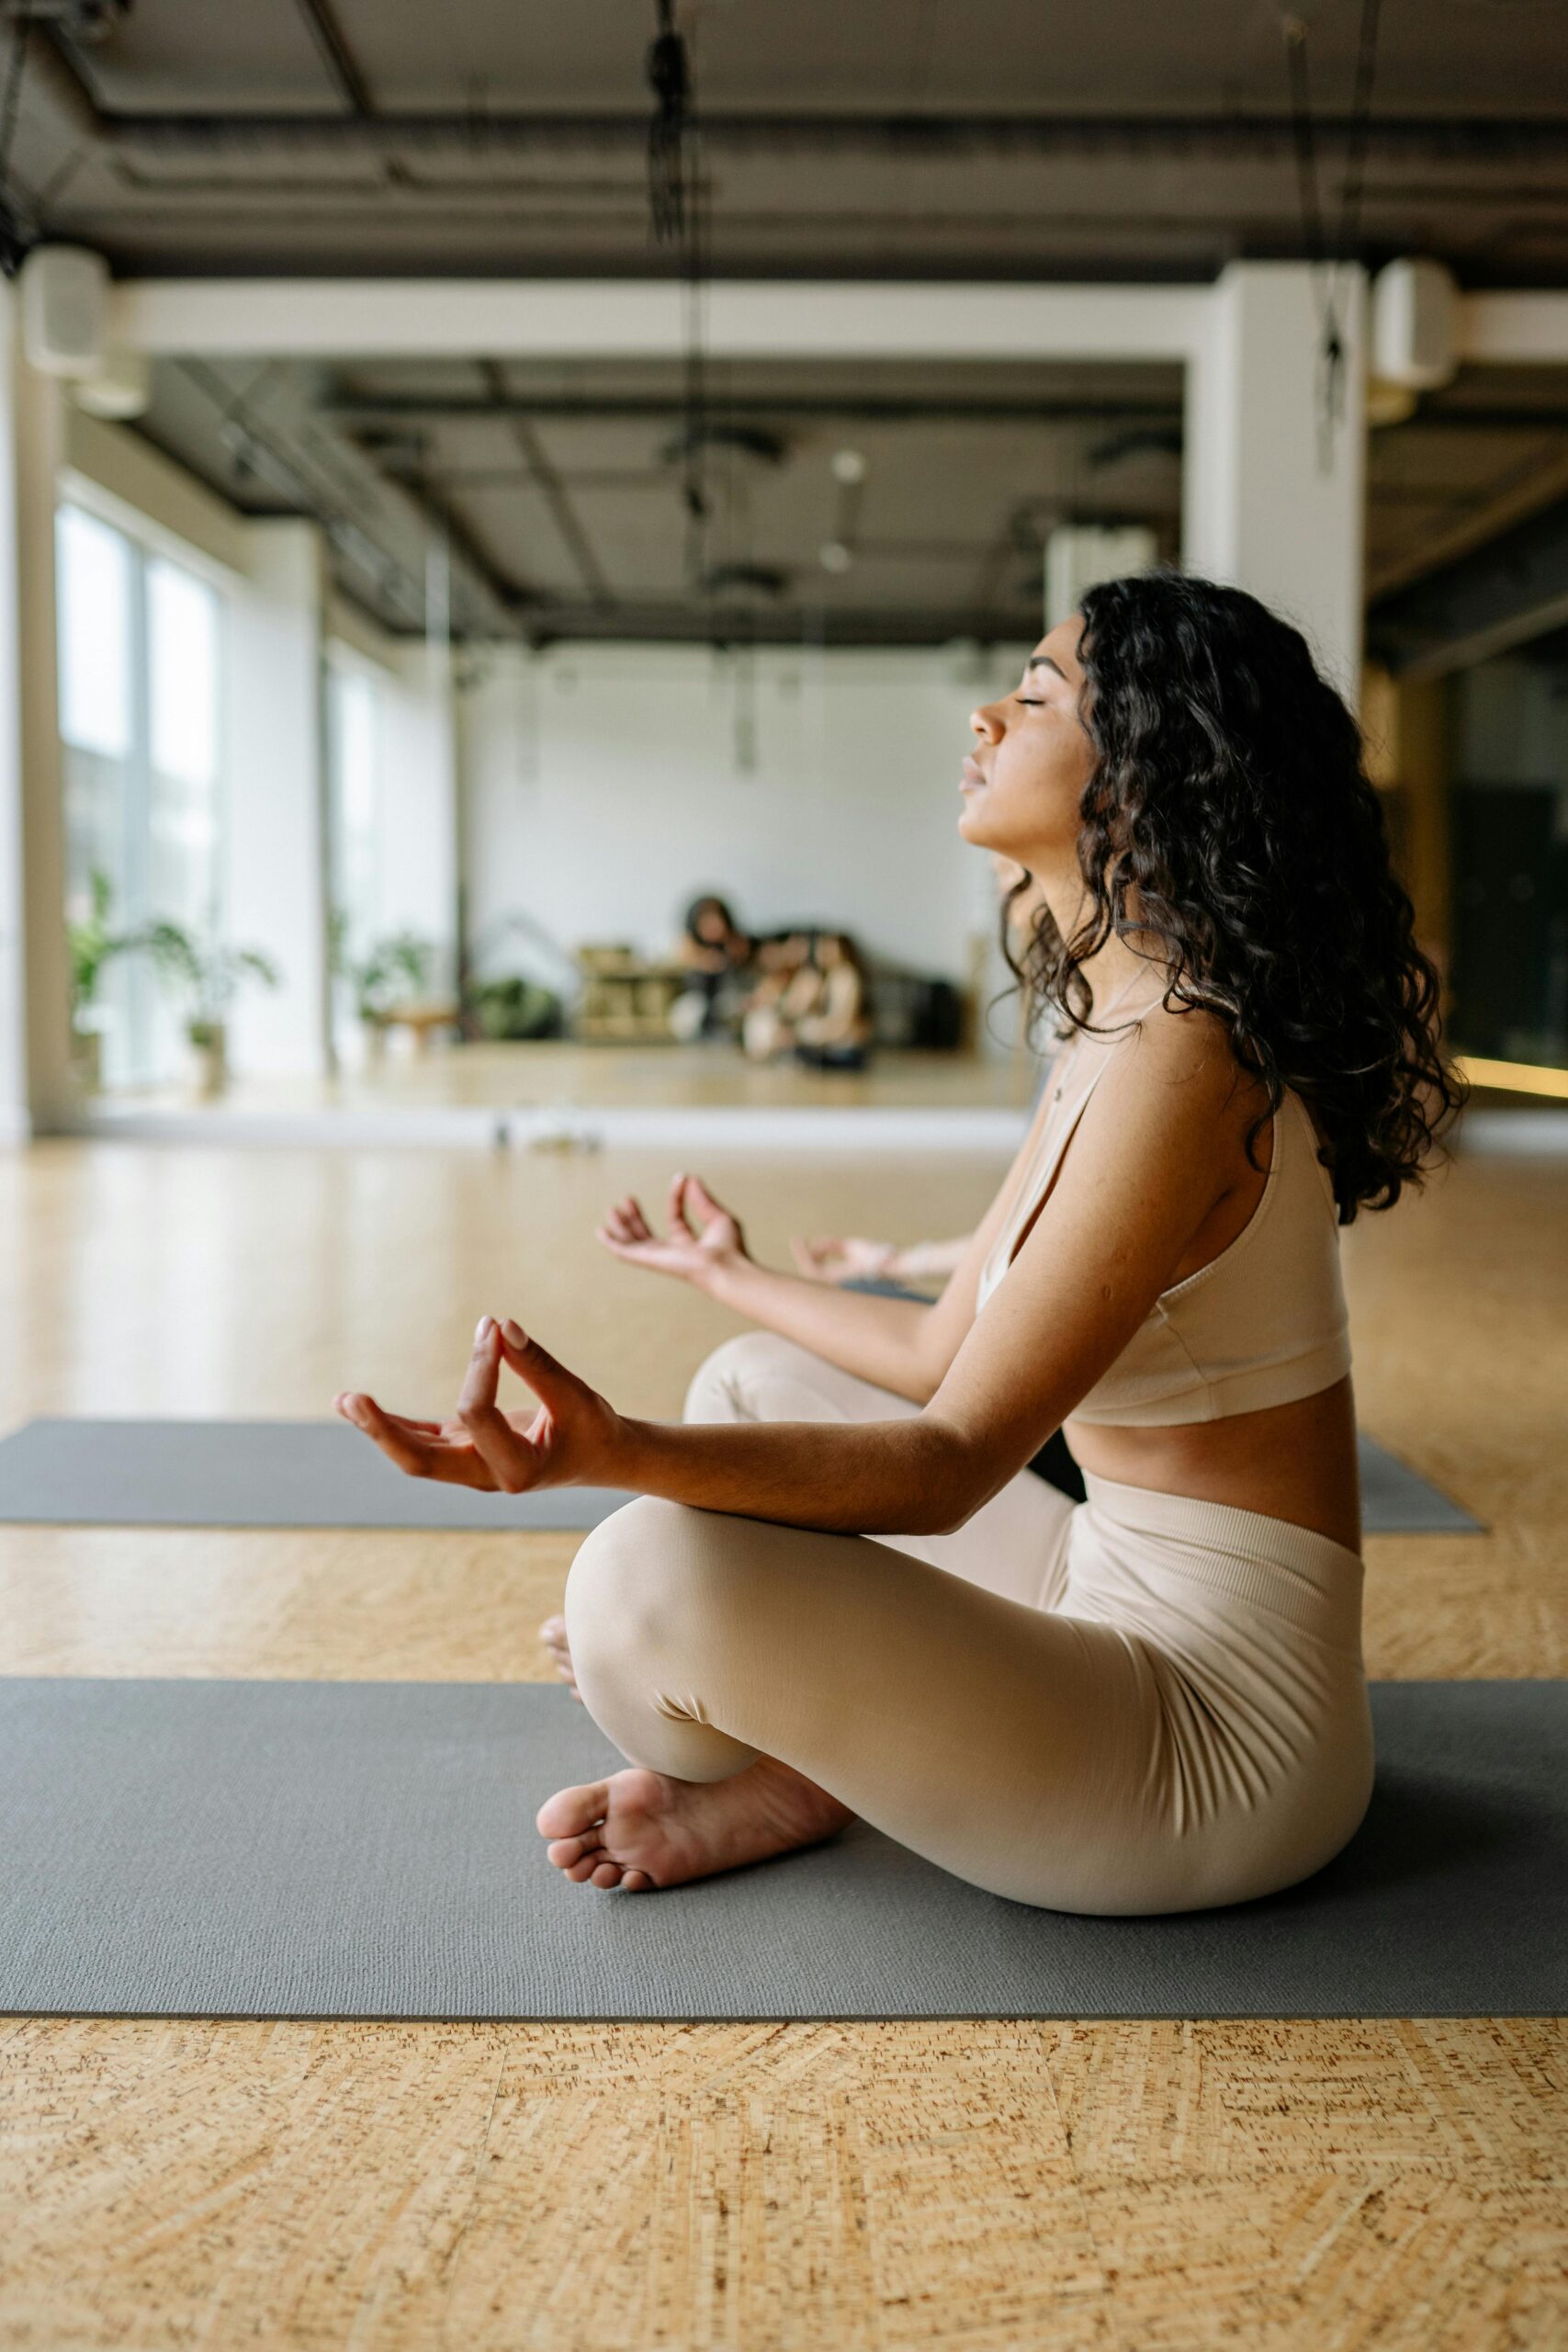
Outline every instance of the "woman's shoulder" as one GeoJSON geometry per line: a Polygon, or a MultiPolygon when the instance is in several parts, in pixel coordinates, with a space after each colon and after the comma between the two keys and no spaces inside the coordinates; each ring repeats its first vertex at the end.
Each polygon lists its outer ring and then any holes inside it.
{"type": "Polygon", "coordinates": [[[1155,1092],[1168,1100],[1171,1108],[1201,1125],[1235,1125],[1241,1133],[1267,1108],[1268,1092],[1262,1079],[1236,1059],[1229,1021],[1217,1010],[1175,1001],[1158,1001],[1143,1012],[1110,1050],[1116,1065],[1115,1087],[1155,1092]]]}

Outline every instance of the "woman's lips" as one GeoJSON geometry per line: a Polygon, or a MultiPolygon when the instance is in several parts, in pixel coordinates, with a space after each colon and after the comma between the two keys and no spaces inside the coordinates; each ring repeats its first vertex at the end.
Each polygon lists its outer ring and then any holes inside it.
{"type": "Polygon", "coordinates": [[[984,788],[987,779],[972,760],[966,758],[964,762],[959,785],[962,793],[984,788]]]}

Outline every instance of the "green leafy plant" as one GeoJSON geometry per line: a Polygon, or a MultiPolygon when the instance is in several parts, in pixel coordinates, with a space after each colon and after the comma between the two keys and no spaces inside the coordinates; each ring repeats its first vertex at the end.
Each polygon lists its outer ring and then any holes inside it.
{"type": "Polygon", "coordinates": [[[372,943],[364,956],[355,957],[349,946],[349,920],[345,909],[334,908],[329,917],[328,938],[330,968],[350,985],[358,1018],[372,1024],[381,1022],[398,1002],[418,997],[428,988],[435,953],[434,944],[411,930],[399,931],[372,943]]]}
{"type": "Polygon", "coordinates": [[[198,939],[178,923],[160,919],[132,936],[132,943],[146,948],[160,977],[186,992],[189,1008],[186,1019],[186,1033],[191,1044],[198,1047],[212,1046],[236,995],[247,978],[254,978],[271,989],[279,986],[281,973],[274,959],[259,949],[235,946],[212,939],[198,939]]]}
{"type": "Polygon", "coordinates": [[[107,873],[95,866],[90,876],[90,913],[82,920],[66,923],[71,966],[71,1010],[73,1027],[82,1011],[95,1001],[103,968],[114,956],[143,944],[140,933],[115,933],[109,925],[114,887],[107,873]]]}
{"type": "Polygon", "coordinates": [[[558,995],[536,981],[516,975],[482,982],[470,989],[468,1001],[480,1035],[490,1040],[525,1039],[559,1035],[562,1023],[562,1007],[558,995]]]}

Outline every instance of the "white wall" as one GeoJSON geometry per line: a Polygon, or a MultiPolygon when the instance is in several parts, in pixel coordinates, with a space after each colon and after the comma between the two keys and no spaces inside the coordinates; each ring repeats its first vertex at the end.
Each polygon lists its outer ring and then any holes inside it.
{"type": "Polygon", "coordinates": [[[852,930],[867,948],[922,970],[964,978],[973,932],[996,928],[990,862],[957,836],[958,777],[972,707],[1015,682],[1027,648],[818,651],[764,648],[755,652],[754,767],[737,742],[737,660],[701,648],[618,644],[498,653],[462,702],[469,937],[481,968],[529,967],[518,945],[494,936],[506,914],[522,913],[568,951],[583,942],[626,940],[647,952],[667,951],[687,899],[704,888],[720,890],[744,923],[764,931],[800,919],[852,930]]]}
{"type": "Polygon", "coordinates": [[[283,980],[276,992],[247,982],[229,1016],[233,1060],[240,1070],[265,1074],[315,1073],[327,1064],[322,741],[320,707],[323,575],[321,533],[312,523],[260,521],[246,527],[248,571],[231,589],[227,617],[221,900],[225,935],[236,946],[257,946],[276,958],[283,980]]]}
{"type": "Polygon", "coordinates": [[[410,930],[436,944],[437,955],[431,986],[439,993],[454,986],[457,873],[456,747],[452,693],[443,657],[423,645],[388,641],[385,648],[378,767],[381,915],[387,931],[410,930]]]}

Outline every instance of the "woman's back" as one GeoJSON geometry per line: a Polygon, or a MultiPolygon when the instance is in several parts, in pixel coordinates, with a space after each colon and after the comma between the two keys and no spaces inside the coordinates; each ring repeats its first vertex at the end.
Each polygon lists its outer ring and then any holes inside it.
{"type": "MultiPolygon", "coordinates": [[[[1359,1540],[1349,1347],[1334,1193],[1306,1104],[1288,1089],[1257,1148],[1263,1171],[1246,1167],[1144,1320],[1065,1421],[1069,1445],[1083,1469],[1120,1482],[1185,1492],[1314,1525],[1353,1549],[1359,1540]]],[[[994,1296],[1051,1192],[1089,1102],[1107,1071],[1134,1056],[1147,1024],[1204,1018],[1160,1010],[1161,979],[1121,1011],[1114,1035],[1076,1034],[1055,1057],[1037,1127],[976,1285],[976,1314],[994,1296]]],[[[1226,1154],[1236,1148],[1230,1128],[1214,1140],[1226,1154]]]]}

